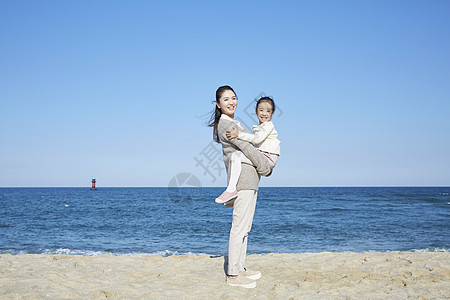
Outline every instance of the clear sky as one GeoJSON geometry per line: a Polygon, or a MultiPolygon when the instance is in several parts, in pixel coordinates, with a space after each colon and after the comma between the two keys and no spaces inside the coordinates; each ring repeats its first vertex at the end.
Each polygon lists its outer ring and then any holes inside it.
{"type": "Polygon", "coordinates": [[[226,179],[221,158],[219,146],[212,143],[212,129],[206,126],[206,115],[212,111],[216,87],[226,84],[231,85],[240,97],[236,116],[250,128],[254,122],[252,101],[260,94],[273,96],[279,109],[273,120],[281,141],[281,156],[273,175],[262,179],[261,186],[450,186],[450,1],[220,1],[44,1],[0,0],[0,187],[31,186],[89,186],[91,178],[96,178],[99,186],[167,186],[173,177],[181,173],[194,174],[204,186],[225,186],[226,179]]]}

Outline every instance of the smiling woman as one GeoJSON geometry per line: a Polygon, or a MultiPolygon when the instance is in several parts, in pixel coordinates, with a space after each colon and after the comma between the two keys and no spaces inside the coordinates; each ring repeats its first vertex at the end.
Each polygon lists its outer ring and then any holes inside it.
{"type": "Polygon", "coordinates": [[[215,109],[213,114],[210,119],[209,126],[214,128],[213,131],[213,141],[219,142],[218,130],[218,126],[222,113],[229,115],[234,120],[234,113],[237,107],[237,96],[233,89],[229,86],[221,86],[216,90],[216,94],[215,109]],[[224,110],[221,109],[222,106],[224,110]]]}
{"type": "Polygon", "coordinates": [[[222,113],[230,117],[234,118],[234,113],[236,109],[237,105],[237,97],[234,92],[235,91],[229,90],[224,90],[220,99],[219,103],[216,104],[218,108],[222,111],[222,113]]]}
{"type": "Polygon", "coordinates": [[[255,280],[261,277],[260,271],[252,271],[247,269],[245,263],[247,248],[247,240],[252,224],[257,198],[257,193],[260,174],[266,176],[271,172],[268,162],[262,154],[250,143],[236,139],[228,139],[226,135],[226,131],[237,127],[239,131],[246,132],[246,130],[234,117],[237,105],[237,99],[236,94],[230,86],[221,86],[216,91],[215,111],[212,117],[211,127],[214,127],[213,134],[214,140],[222,144],[224,162],[227,169],[228,181],[230,180],[230,160],[233,153],[240,150],[248,157],[252,164],[243,164],[237,184],[237,189],[232,193],[225,194],[225,197],[231,202],[229,206],[233,206],[232,224],[229,238],[227,275],[227,284],[234,286],[239,286],[247,288],[253,288],[257,286],[255,280]]]}

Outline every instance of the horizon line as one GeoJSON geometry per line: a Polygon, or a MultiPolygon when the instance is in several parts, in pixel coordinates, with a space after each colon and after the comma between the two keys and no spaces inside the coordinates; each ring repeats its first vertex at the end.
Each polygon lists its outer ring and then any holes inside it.
{"type": "MultiPolygon", "coordinates": [[[[259,188],[354,188],[352,187],[358,188],[395,187],[399,188],[406,187],[437,187],[450,188],[450,185],[388,185],[344,185],[340,186],[324,185],[316,186],[259,186],[259,188]]],[[[92,186],[0,186],[0,188],[83,188],[90,189],[92,186]]],[[[97,189],[104,188],[172,188],[169,186],[100,186],[96,186],[97,189]]],[[[223,186],[199,186],[198,188],[223,188],[223,186]]],[[[181,186],[178,188],[193,188],[188,186],[181,186]]]]}

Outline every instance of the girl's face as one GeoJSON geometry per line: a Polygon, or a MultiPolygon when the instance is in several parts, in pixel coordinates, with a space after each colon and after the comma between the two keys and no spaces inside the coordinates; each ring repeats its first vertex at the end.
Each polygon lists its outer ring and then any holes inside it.
{"type": "Polygon", "coordinates": [[[219,100],[219,103],[216,103],[222,113],[234,119],[234,114],[237,107],[237,98],[233,91],[229,90],[225,90],[222,94],[219,100]]]}
{"type": "Polygon", "coordinates": [[[270,103],[266,101],[262,101],[258,106],[256,110],[256,114],[260,123],[260,124],[266,122],[270,121],[274,113],[273,110],[271,103],[270,103]]]}

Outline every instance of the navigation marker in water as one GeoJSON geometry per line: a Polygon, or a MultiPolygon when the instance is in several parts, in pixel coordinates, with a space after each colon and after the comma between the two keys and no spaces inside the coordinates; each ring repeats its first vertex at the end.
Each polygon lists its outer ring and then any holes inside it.
{"type": "Polygon", "coordinates": [[[97,190],[96,186],[95,188],[96,180],[97,179],[92,179],[92,186],[90,190],[97,190]]]}

